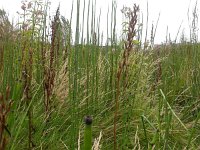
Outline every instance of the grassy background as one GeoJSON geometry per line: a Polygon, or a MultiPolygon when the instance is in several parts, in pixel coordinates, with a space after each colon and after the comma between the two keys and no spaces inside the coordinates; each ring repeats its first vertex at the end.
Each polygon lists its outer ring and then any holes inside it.
{"type": "MultiPolygon", "coordinates": [[[[72,13],[77,13],[76,22],[75,39],[73,43],[71,24],[73,18],[67,19],[59,14],[59,8],[50,21],[48,17],[48,5],[38,1],[22,5],[21,21],[15,29],[7,18],[6,12],[0,11],[0,90],[4,97],[1,101],[1,110],[8,110],[7,116],[1,111],[1,116],[5,116],[7,129],[2,134],[1,142],[4,137],[6,141],[6,149],[77,149],[83,146],[84,127],[83,118],[87,115],[91,115],[93,119],[92,132],[93,141],[102,131],[102,137],[100,141],[101,149],[199,149],[199,104],[200,99],[199,94],[200,80],[199,75],[200,47],[199,43],[189,42],[166,44],[153,48],[149,45],[145,51],[140,42],[142,33],[136,32],[131,40],[127,38],[130,32],[129,27],[131,19],[127,17],[124,28],[124,35],[122,40],[117,39],[115,28],[116,22],[116,8],[113,2],[107,21],[110,17],[111,22],[107,22],[108,27],[107,34],[107,45],[103,45],[100,30],[100,15],[95,14],[95,4],[89,3],[87,9],[80,10],[80,0],[77,4],[77,12],[72,13]],[[128,55],[124,56],[129,47],[124,47],[128,42],[133,44],[128,55]],[[82,12],[87,14],[87,18],[79,19],[82,12]],[[10,94],[9,98],[5,96],[8,92],[6,86],[10,86],[10,94]],[[122,73],[119,79],[117,74],[121,69],[122,73]],[[9,110],[9,99],[13,100],[9,110]],[[125,66],[119,66],[125,59],[125,66]],[[87,27],[84,27],[84,21],[87,21],[87,27]],[[83,37],[86,32],[87,36],[83,37]]],[[[137,23],[134,29],[138,32],[141,26],[137,23]]]]}

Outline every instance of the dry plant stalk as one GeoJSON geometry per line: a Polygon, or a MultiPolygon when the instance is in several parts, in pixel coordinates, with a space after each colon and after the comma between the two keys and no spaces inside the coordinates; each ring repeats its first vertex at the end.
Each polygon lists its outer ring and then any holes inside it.
{"type": "Polygon", "coordinates": [[[33,123],[33,115],[31,103],[32,97],[32,87],[31,89],[32,83],[33,65],[33,50],[34,50],[31,45],[33,41],[32,40],[31,35],[27,34],[30,32],[34,32],[34,30],[30,28],[31,24],[31,23],[27,21],[29,19],[25,19],[28,14],[27,15],[27,11],[31,8],[31,3],[27,3],[23,2],[22,3],[21,9],[23,10],[23,16],[24,20],[22,24],[22,31],[19,32],[23,33],[19,35],[21,35],[22,45],[22,65],[21,63],[22,68],[22,72],[23,90],[23,99],[28,110],[27,114],[28,118],[28,148],[31,149],[36,145],[33,142],[33,134],[34,130],[33,123]]]}
{"type": "Polygon", "coordinates": [[[6,89],[6,93],[4,98],[4,96],[1,92],[0,95],[0,150],[4,150],[6,148],[7,138],[5,134],[6,131],[11,137],[11,134],[7,127],[7,123],[6,122],[8,115],[8,114],[10,111],[11,106],[12,102],[9,98],[10,96],[10,88],[9,85],[6,89]]]}
{"type": "MultiPolygon", "coordinates": [[[[3,59],[4,53],[3,46],[0,46],[0,73],[3,69],[3,59]]],[[[0,44],[1,44],[1,43],[0,42],[0,44]]]]}
{"type": "Polygon", "coordinates": [[[52,30],[51,43],[50,53],[50,57],[49,66],[45,68],[44,75],[44,95],[45,99],[44,103],[45,105],[46,117],[48,117],[50,112],[51,112],[51,102],[50,100],[53,93],[54,86],[55,72],[55,62],[56,42],[56,38],[59,22],[60,21],[59,16],[60,15],[59,10],[59,6],[56,12],[56,14],[53,21],[52,22],[52,27],[51,25],[52,30]]]}
{"type": "Polygon", "coordinates": [[[102,131],[101,131],[98,138],[95,139],[94,142],[92,149],[93,150],[100,150],[101,148],[100,142],[102,138],[102,131]]]}
{"type": "Polygon", "coordinates": [[[78,144],[78,150],[80,150],[80,147],[81,143],[80,145],[81,141],[81,134],[79,129],[79,131],[78,144]]]}
{"type": "Polygon", "coordinates": [[[115,105],[114,122],[114,128],[113,132],[114,136],[114,148],[115,150],[118,149],[117,146],[117,126],[118,112],[119,106],[120,88],[120,82],[122,74],[123,72],[126,76],[128,69],[128,60],[131,53],[134,45],[133,40],[136,34],[136,28],[137,18],[139,10],[139,6],[138,6],[135,4],[134,3],[133,9],[126,7],[123,8],[122,12],[128,20],[128,29],[126,35],[125,48],[121,62],[119,64],[116,79],[116,94],[115,105]]]}
{"type": "MultiPolygon", "coordinates": [[[[29,149],[30,149],[35,146],[34,145],[32,140],[32,136],[34,129],[32,119],[33,121],[32,112],[32,108],[33,107],[29,106],[31,102],[32,98],[31,94],[31,90],[32,74],[33,58],[33,51],[30,47],[28,51],[28,55],[27,57],[29,58],[24,58],[23,70],[22,74],[23,80],[23,97],[25,101],[27,109],[28,108],[29,108],[28,111],[27,116],[28,114],[28,125],[29,130],[28,139],[29,139],[28,141],[29,149]]],[[[25,48],[24,53],[26,49],[27,48],[25,48]]]]}
{"type": "Polygon", "coordinates": [[[33,68],[33,50],[31,47],[30,49],[29,42],[27,41],[28,37],[26,35],[27,29],[23,29],[23,36],[22,38],[24,42],[23,41],[22,54],[22,69],[23,93],[23,99],[25,103],[27,108],[29,107],[27,115],[28,117],[28,129],[29,129],[28,133],[29,133],[28,137],[28,141],[29,149],[31,149],[34,145],[32,139],[33,130],[32,115],[32,108],[33,107],[29,106],[32,98],[31,93],[32,76],[33,68]]]}
{"type": "Polygon", "coordinates": [[[31,105],[29,108],[30,103],[32,98],[31,93],[32,74],[33,70],[32,71],[33,63],[33,49],[29,47],[29,44],[27,40],[29,38],[26,35],[27,29],[23,29],[23,36],[22,38],[24,42],[23,41],[22,54],[22,69],[23,93],[23,99],[25,103],[27,108],[29,107],[28,111],[27,115],[28,117],[28,130],[29,128],[28,135],[28,141],[29,149],[31,149],[34,145],[32,139],[33,130],[32,115],[32,109],[31,105]]]}

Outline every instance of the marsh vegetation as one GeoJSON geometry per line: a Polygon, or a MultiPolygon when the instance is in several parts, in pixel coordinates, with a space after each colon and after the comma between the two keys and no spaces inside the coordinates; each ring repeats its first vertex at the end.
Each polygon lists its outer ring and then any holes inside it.
{"type": "Polygon", "coordinates": [[[100,30],[101,22],[101,14],[96,14],[95,4],[92,0],[87,4],[82,0],[84,8],[80,7],[80,0],[77,0],[77,5],[72,5],[71,14],[76,13],[76,19],[71,16],[67,18],[63,17],[58,8],[54,16],[49,15],[49,3],[38,0],[23,2],[19,14],[20,20],[16,23],[11,23],[5,10],[0,10],[0,137],[0,149],[18,150],[23,149],[66,149],[73,150],[91,146],[84,146],[84,125],[83,118],[88,115],[92,116],[92,137],[93,149],[117,150],[132,149],[200,149],[200,112],[200,45],[196,37],[197,13],[193,19],[193,26],[191,26],[191,36],[189,41],[184,40],[184,36],[176,43],[169,39],[163,44],[155,47],[154,42],[156,29],[152,28],[149,44],[146,37],[144,43],[142,42],[143,32],[143,23],[139,21],[140,12],[139,6],[123,7],[122,12],[125,19],[122,25],[123,35],[119,38],[116,31],[117,18],[116,13],[116,5],[114,1],[107,16],[107,39],[105,40],[100,30]],[[76,20],[76,27],[73,32],[72,25],[72,20],[76,20]],[[81,14],[88,14],[85,16],[81,17],[81,14]],[[77,11],[72,11],[75,6],[77,11]]]}

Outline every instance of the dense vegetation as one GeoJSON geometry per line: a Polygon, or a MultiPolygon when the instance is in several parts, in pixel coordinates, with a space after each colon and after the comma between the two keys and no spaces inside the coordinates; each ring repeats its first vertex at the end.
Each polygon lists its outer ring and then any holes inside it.
{"type": "MultiPolygon", "coordinates": [[[[94,145],[93,149],[181,149],[200,149],[200,123],[199,119],[200,99],[200,46],[194,38],[189,42],[182,40],[179,44],[170,42],[156,47],[152,43],[143,45],[141,41],[141,25],[138,21],[139,7],[135,5],[129,8],[123,8],[122,12],[125,17],[123,38],[119,40],[116,33],[116,6],[114,2],[108,17],[112,21],[108,23],[107,42],[104,46],[100,31],[101,22],[100,17],[95,12],[95,6],[92,2],[87,5],[84,0],[84,8],[80,11],[80,0],[77,0],[77,10],[75,38],[72,38],[72,16],[69,20],[61,16],[58,8],[54,17],[49,17],[48,10],[49,4],[41,1],[23,2],[19,15],[22,19],[17,25],[11,24],[5,11],[0,10],[0,135],[0,149],[56,149],[83,149],[84,129],[83,118],[88,115],[92,116],[92,141],[94,145]],[[83,19],[81,24],[80,13],[87,14],[83,19]]],[[[151,42],[153,40],[156,30],[152,29],[151,42]]]]}

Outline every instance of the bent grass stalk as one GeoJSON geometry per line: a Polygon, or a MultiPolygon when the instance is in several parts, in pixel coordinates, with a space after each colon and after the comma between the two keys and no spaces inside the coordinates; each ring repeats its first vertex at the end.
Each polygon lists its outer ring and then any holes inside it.
{"type": "Polygon", "coordinates": [[[170,105],[167,101],[165,96],[161,88],[160,91],[160,92],[163,98],[163,99],[167,106],[174,116],[179,122],[186,131],[188,131],[188,129],[180,119],[176,114],[170,105]]]}

